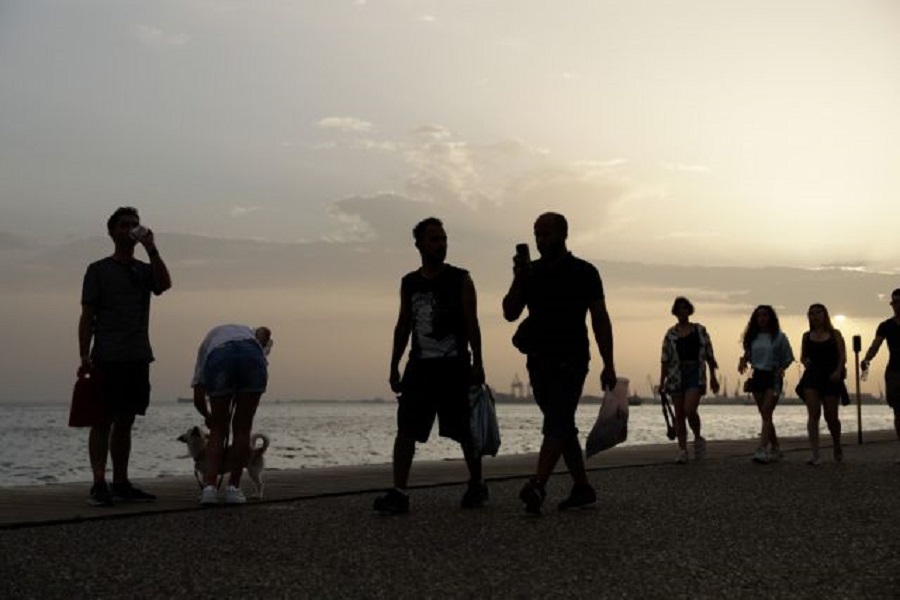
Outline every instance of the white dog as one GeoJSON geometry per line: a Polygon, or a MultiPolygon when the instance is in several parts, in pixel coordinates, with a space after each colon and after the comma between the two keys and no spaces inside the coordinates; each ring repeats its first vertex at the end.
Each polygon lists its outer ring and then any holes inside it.
{"type": "MultiPolygon", "coordinates": [[[[271,443],[267,435],[260,433],[253,433],[250,438],[251,449],[246,468],[249,477],[256,487],[255,497],[261,499],[263,495],[262,473],[265,467],[264,454],[271,443]],[[262,446],[256,447],[256,440],[262,440],[262,446]]],[[[209,434],[199,427],[194,426],[176,439],[186,444],[189,454],[194,459],[194,475],[201,488],[203,487],[203,477],[206,466],[206,447],[209,434]]],[[[229,451],[232,447],[226,446],[219,474],[223,475],[230,471],[229,451]]]]}

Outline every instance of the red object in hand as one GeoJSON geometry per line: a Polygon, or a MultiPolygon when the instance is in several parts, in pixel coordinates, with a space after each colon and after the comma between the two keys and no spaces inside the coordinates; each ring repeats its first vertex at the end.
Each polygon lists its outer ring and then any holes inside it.
{"type": "Polygon", "coordinates": [[[94,369],[79,368],[75,385],[73,391],[72,401],[70,409],[69,422],[69,427],[89,427],[102,424],[105,420],[105,413],[103,405],[98,371],[94,369]]]}

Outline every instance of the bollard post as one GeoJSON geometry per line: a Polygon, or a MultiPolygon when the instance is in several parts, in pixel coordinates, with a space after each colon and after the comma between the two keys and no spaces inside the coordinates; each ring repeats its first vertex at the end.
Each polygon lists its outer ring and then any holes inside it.
{"type": "Polygon", "coordinates": [[[852,339],[853,348],[855,359],[855,388],[857,408],[858,432],[858,444],[862,445],[862,417],[861,404],[860,381],[860,361],[859,356],[861,349],[861,335],[854,335],[852,339]]]}

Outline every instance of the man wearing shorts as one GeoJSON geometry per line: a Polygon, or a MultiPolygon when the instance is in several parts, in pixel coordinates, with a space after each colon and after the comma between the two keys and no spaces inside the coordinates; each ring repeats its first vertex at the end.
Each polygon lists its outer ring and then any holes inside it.
{"type": "Polygon", "coordinates": [[[230,452],[229,482],[223,492],[223,501],[227,504],[242,504],[247,501],[240,488],[240,480],[250,454],[250,437],[253,421],[261,397],[266,389],[268,380],[267,357],[273,343],[269,327],[252,328],[246,325],[228,324],[218,326],[209,331],[199,347],[192,382],[195,406],[210,428],[206,449],[206,464],[204,468],[204,481],[200,501],[205,506],[218,504],[218,492],[216,482],[224,457],[226,437],[230,427],[232,431],[232,444],[230,452]]]}
{"type": "Polygon", "coordinates": [[[439,420],[439,435],[455,440],[461,445],[469,472],[469,482],[462,500],[462,508],[482,507],[488,497],[488,490],[482,479],[481,457],[472,449],[469,416],[468,390],[470,386],[484,384],[484,375],[475,286],[467,271],[446,263],[447,237],[440,219],[431,217],[417,224],[412,232],[421,258],[421,267],[403,277],[401,282],[399,315],[394,331],[389,380],[392,390],[398,394],[397,429],[393,453],[393,470],[394,488],[374,501],[375,511],[399,515],[409,511],[409,498],[406,490],[416,442],[423,443],[428,440],[435,418],[439,420]],[[411,337],[411,349],[403,375],[400,375],[399,364],[411,337]]]}
{"type": "MultiPolygon", "coordinates": [[[[872,360],[878,352],[883,342],[887,341],[889,353],[889,360],[885,370],[885,386],[887,401],[893,410],[895,432],[900,440],[900,288],[892,291],[890,303],[894,313],[893,317],[882,322],[878,326],[874,340],[867,351],[861,364],[862,370],[867,371],[872,360]]],[[[900,465],[900,457],[896,461],[900,465]]]]}
{"type": "Polygon", "coordinates": [[[527,306],[528,316],[517,333],[517,347],[527,354],[527,366],[534,397],[543,414],[543,440],[538,459],[537,474],[526,483],[519,495],[529,513],[540,514],[545,495],[545,486],[561,455],[574,481],[569,497],[558,504],[559,511],[596,503],[596,493],[587,478],[575,417],[590,359],[586,315],[590,313],[593,332],[604,364],[600,379],[603,389],[612,389],[616,382],[613,354],[612,328],[606,307],[600,274],[593,265],[572,255],[566,248],[568,227],[565,216],[555,213],[545,213],[536,220],[534,227],[535,242],[541,258],[532,262],[517,253],[514,264],[514,278],[509,291],[503,300],[503,316],[509,321],[516,321],[527,306]]]}
{"type": "Polygon", "coordinates": [[[100,382],[102,391],[103,417],[90,428],[89,453],[94,480],[88,503],[94,506],[108,506],[116,502],[152,502],[156,497],[133,486],[127,477],[131,446],[131,433],[136,415],[144,415],[150,400],[149,364],[154,360],[149,340],[149,320],[150,294],[159,295],[171,287],[170,276],[155,244],[153,232],[141,226],[137,209],[122,206],[107,220],[107,231],[115,246],[114,255],[90,264],[83,279],[82,309],[78,327],[81,368],[91,370],[100,382]],[[149,259],[149,264],[134,258],[134,248],[139,243],[144,247],[149,259]],[[109,453],[113,464],[113,479],[111,488],[106,483],[106,461],[109,453]]]}

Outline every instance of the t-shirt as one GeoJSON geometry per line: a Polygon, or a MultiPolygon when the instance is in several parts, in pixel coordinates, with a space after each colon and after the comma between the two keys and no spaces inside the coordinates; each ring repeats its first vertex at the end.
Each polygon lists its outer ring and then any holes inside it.
{"type": "Polygon", "coordinates": [[[591,302],[604,299],[602,281],[597,269],[589,263],[568,253],[558,263],[551,265],[543,258],[533,261],[531,265],[532,273],[526,284],[525,297],[528,310],[528,318],[532,321],[536,347],[541,355],[588,362],[590,358],[589,340],[586,322],[586,316],[591,302]]]}
{"type": "Polygon", "coordinates": [[[879,324],[875,335],[885,339],[887,343],[889,351],[889,360],[885,371],[897,372],[900,371],[900,326],[893,317],[879,324]]]}
{"type": "Polygon", "coordinates": [[[81,303],[94,309],[92,360],[100,362],[154,361],[148,333],[150,302],[153,281],[152,266],[136,259],[128,263],[119,262],[110,256],[89,265],[84,276],[81,303]]]}
{"type": "Polygon", "coordinates": [[[200,384],[204,384],[203,373],[207,358],[212,351],[221,346],[227,343],[237,341],[250,340],[258,343],[254,329],[246,325],[230,324],[215,327],[211,329],[202,342],[199,348],[195,365],[194,375],[191,384],[192,387],[200,384]]]}
{"type": "Polygon", "coordinates": [[[418,270],[409,273],[401,279],[401,293],[409,300],[412,312],[412,339],[410,359],[426,359],[460,357],[468,357],[468,346],[463,309],[463,282],[468,275],[467,271],[446,263],[440,273],[436,277],[427,278],[418,270]]]}

